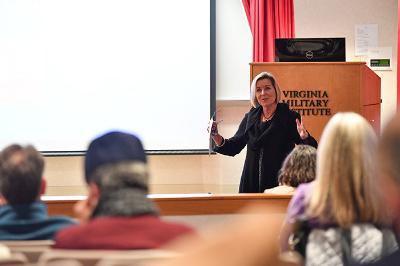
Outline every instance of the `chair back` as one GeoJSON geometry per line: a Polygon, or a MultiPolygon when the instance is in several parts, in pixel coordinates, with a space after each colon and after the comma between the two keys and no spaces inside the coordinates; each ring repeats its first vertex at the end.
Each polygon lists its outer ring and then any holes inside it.
{"type": "Polygon", "coordinates": [[[144,263],[158,261],[172,258],[177,256],[177,253],[168,251],[155,249],[153,250],[60,250],[52,249],[54,250],[49,250],[42,254],[37,265],[42,266],[68,265],[91,266],[108,266],[141,265],[144,263]]]}
{"type": "Polygon", "coordinates": [[[11,257],[5,258],[0,258],[0,266],[22,266],[26,265],[26,266],[30,265],[30,264],[27,259],[23,254],[19,253],[14,253],[9,256],[11,257]]]}
{"type": "Polygon", "coordinates": [[[136,266],[147,265],[147,263],[154,263],[163,261],[177,257],[179,253],[163,250],[139,250],[126,254],[121,254],[111,255],[100,260],[95,266],[136,266]]]}
{"type": "Polygon", "coordinates": [[[29,240],[25,241],[0,241],[0,244],[2,244],[6,246],[10,249],[11,253],[22,253],[26,258],[29,263],[37,263],[39,258],[43,252],[50,249],[51,247],[54,243],[54,241],[50,240],[29,240]]]}

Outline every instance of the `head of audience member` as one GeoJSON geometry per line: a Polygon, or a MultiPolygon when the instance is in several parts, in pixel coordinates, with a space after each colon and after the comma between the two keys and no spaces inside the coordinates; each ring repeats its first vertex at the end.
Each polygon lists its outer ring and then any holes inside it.
{"type": "Polygon", "coordinates": [[[1,200],[2,204],[18,205],[21,204],[30,204],[40,199],[40,195],[44,194],[45,188],[45,181],[42,176],[44,169],[44,160],[41,154],[31,145],[23,146],[16,144],[12,144],[0,152],[0,184],[1,200]]]}
{"type": "Polygon", "coordinates": [[[309,183],[315,179],[316,161],[316,157],[317,151],[314,147],[307,145],[297,145],[292,151],[285,159],[279,172],[278,180],[280,185],[283,185],[293,187],[297,187],[303,183],[309,183]]]}
{"type": "Polygon", "coordinates": [[[379,224],[384,223],[384,216],[382,212],[380,193],[379,187],[377,183],[377,178],[376,148],[377,140],[376,135],[370,124],[360,115],[353,113],[338,113],[332,117],[323,131],[317,153],[317,161],[316,178],[313,191],[307,209],[309,217],[314,217],[321,221],[328,223],[334,223],[343,228],[348,228],[352,224],[365,222],[379,224]]]}
{"type": "MultiPolygon", "coordinates": [[[[87,212],[87,218],[91,217],[106,216],[129,216],[141,214],[148,214],[156,212],[155,208],[151,202],[147,198],[149,173],[148,172],[146,155],[141,141],[134,135],[127,133],[114,131],[105,134],[93,140],[90,144],[87,151],[85,159],[85,178],[89,188],[89,192],[85,207],[77,205],[77,212],[87,212]]],[[[81,214],[81,217],[86,215],[81,214]]]]}
{"type": "Polygon", "coordinates": [[[387,207],[386,207],[397,220],[400,220],[400,114],[396,114],[389,122],[382,133],[381,139],[379,143],[378,150],[380,166],[379,179],[381,183],[380,186],[381,186],[387,207]]]}

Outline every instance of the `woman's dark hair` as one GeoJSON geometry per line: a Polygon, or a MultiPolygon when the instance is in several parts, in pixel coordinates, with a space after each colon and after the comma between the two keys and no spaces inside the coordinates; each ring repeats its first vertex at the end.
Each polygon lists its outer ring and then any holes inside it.
{"type": "Polygon", "coordinates": [[[285,185],[293,187],[298,187],[302,183],[307,183],[312,181],[315,179],[316,165],[316,151],[317,151],[314,147],[307,145],[297,145],[287,157],[286,157],[280,170],[278,180],[280,185],[285,185]]]}

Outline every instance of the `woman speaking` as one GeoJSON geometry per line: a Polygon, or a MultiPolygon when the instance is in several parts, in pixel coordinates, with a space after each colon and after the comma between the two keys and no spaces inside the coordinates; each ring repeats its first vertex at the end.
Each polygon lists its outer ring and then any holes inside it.
{"type": "Polygon", "coordinates": [[[262,193],[265,189],[278,186],[277,174],[287,154],[294,148],[295,144],[306,144],[317,147],[317,142],[306,130],[300,116],[297,112],[290,110],[287,104],[283,103],[279,103],[281,93],[278,85],[272,74],[267,72],[262,72],[253,79],[251,86],[251,102],[252,108],[245,116],[241,122],[236,134],[231,138],[225,139],[218,133],[217,122],[213,123],[211,129],[211,136],[216,146],[214,151],[221,154],[233,156],[239,153],[247,144],[247,153],[241,178],[239,192],[242,193],[262,193]]]}

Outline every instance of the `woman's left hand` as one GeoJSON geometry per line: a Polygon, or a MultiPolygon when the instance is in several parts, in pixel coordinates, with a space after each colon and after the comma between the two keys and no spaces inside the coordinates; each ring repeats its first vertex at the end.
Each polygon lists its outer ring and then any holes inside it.
{"type": "Polygon", "coordinates": [[[301,121],[298,119],[296,119],[297,130],[301,139],[303,140],[309,137],[309,135],[306,129],[305,128],[302,118],[301,121]]]}

